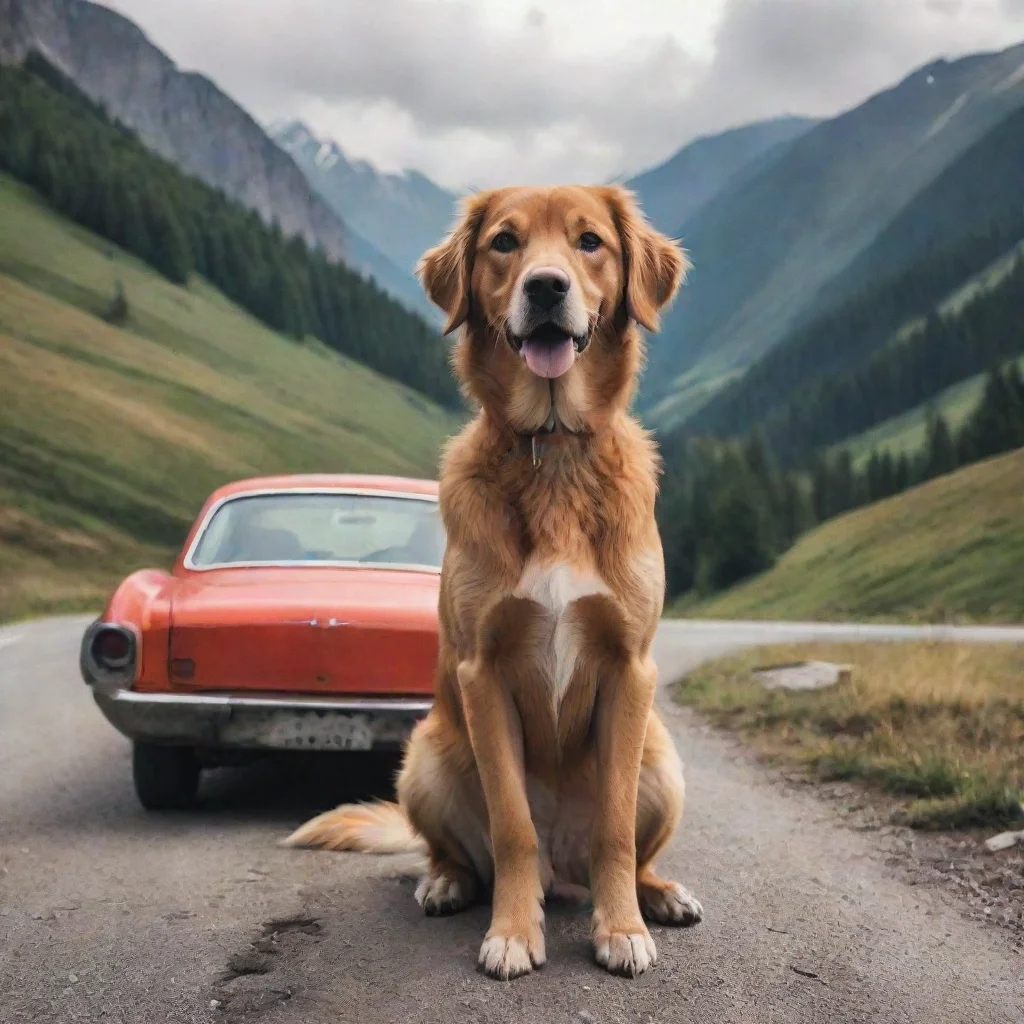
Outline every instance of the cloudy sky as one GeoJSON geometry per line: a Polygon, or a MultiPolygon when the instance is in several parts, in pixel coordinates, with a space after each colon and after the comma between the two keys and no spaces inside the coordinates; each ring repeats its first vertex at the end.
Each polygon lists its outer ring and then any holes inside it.
{"type": "Polygon", "coordinates": [[[300,117],[322,135],[336,139],[351,156],[366,158],[385,170],[414,166],[451,188],[514,182],[595,181],[650,166],[696,135],[783,113],[827,115],[847,108],[934,58],[1005,47],[1024,40],[1024,0],[451,0],[102,0],[136,21],[183,68],[203,71],[262,121],[300,117]]]}

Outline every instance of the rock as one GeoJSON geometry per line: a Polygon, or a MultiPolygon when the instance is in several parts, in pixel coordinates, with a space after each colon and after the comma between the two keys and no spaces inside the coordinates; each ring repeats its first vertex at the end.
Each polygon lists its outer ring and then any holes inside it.
{"type": "Polygon", "coordinates": [[[1019,843],[1024,843],[1024,830],[1004,832],[994,836],[985,841],[984,846],[990,852],[996,852],[1011,848],[1019,843]]]}
{"type": "Polygon", "coordinates": [[[768,689],[811,690],[826,688],[839,683],[848,683],[852,677],[852,666],[818,661],[804,661],[758,667],[753,670],[753,675],[768,689]]]}

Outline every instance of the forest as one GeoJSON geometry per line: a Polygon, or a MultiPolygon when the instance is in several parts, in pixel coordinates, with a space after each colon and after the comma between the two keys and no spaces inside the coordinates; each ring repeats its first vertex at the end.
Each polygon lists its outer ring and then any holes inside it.
{"type": "Polygon", "coordinates": [[[922,324],[845,373],[822,378],[761,422],[770,443],[788,464],[804,462],[814,448],[831,445],[934,398],[946,388],[1024,350],[1024,255],[1020,255],[1007,275],[999,283],[967,300],[956,312],[929,314],[922,324]]]}
{"type": "Polygon", "coordinates": [[[39,55],[32,53],[23,66],[0,66],[0,170],[35,189],[56,211],[148,263],[170,281],[184,286],[192,274],[199,274],[267,326],[299,341],[312,335],[330,347],[455,409],[462,403],[448,363],[446,342],[424,320],[402,307],[372,282],[296,237],[286,238],[280,229],[149,151],[130,130],[115,122],[39,55]]]}
{"type": "Polygon", "coordinates": [[[832,454],[816,453],[803,469],[781,467],[760,429],[741,439],[720,439],[677,434],[662,444],[666,468],[658,509],[658,521],[665,552],[668,596],[713,593],[770,568],[801,533],[822,522],[980,460],[1024,446],[1024,377],[1015,361],[989,370],[981,397],[961,428],[953,432],[942,416],[932,413],[929,417],[926,442],[917,453],[896,455],[877,451],[858,469],[846,448],[832,454]]]}

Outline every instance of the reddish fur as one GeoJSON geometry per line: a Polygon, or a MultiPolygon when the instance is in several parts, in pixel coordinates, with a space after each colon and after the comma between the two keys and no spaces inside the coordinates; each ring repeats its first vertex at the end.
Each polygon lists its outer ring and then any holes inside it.
{"type": "MultiPolygon", "coordinates": [[[[468,199],[450,237],[423,256],[419,271],[428,294],[448,314],[448,329],[463,328],[452,355],[455,371],[479,413],[445,449],[440,476],[440,502],[448,536],[439,603],[440,647],[434,708],[410,738],[398,786],[400,804],[429,849],[434,875],[469,871],[494,887],[494,917],[480,960],[489,972],[505,978],[544,962],[541,893],[552,885],[550,866],[542,863],[526,790],[526,776],[542,781],[561,800],[582,794],[594,817],[589,862],[564,869],[593,890],[595,950],[609,968],[634,974],[648,962],[620,962],[618,951],[639,940],[654,957],[638,899],[649,909],[666,887],[650,864],[674,831],[682,813],[682,779],[670,737],[653,709],[656,676],[649,649],[664,601],[663,559],[654,514],[659,460],[651,438],[627,412],[644,354],[637,321],[652,330],[688,267],[684,252],[645,223],[629,193],[619,188],[565,188],[485,191],[468,199]],[[538,263],[562,267],[583,295],[593,328],[589,346],[554,387],[530,372],[504,335],[510,297],[525,268],[538,263]],[[602,582],[607,592],[579,598],[564,613],[579,654],[556,712],[545,659],[554,639],[553,613],[527,595],[515,596],[527,569],[557,564],[602,582]],[[560,428],[543,442],[540,465],[521,455],[518,434],[536,431],[550,413],[552,397],[560,428]],[[511,228],[523,242],[513,254],[495,254],[489,239],[511,228]],[[583,253],[574,242],[583,229],[597,232],[604,244],[596,254],[583,253]]],[[[358,831],[360,810],[340,807],[332,827],[358,831]]]]}

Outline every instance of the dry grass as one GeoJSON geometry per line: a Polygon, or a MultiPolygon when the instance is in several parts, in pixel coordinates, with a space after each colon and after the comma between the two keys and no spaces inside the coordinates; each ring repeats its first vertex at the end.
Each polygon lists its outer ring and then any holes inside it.
{"type": "Polygon", "coordinates": [[[1024,787],[1024,646],[908,643],[803,645],[761,648],[703,666],[678,683],[677,699],[700,710],[717,725],[739,731],[759,753],[779,763],[804,768],[822,781],[852,779],[895,800],[894,819],[919,829],[951,829],[1003,825],[1020,818],[1024,787]],[[805,659],[819,659],[853,666],[852,680],[823,690],[800,692],[765,689],[752,674],[753,667],[805,659]]]}

